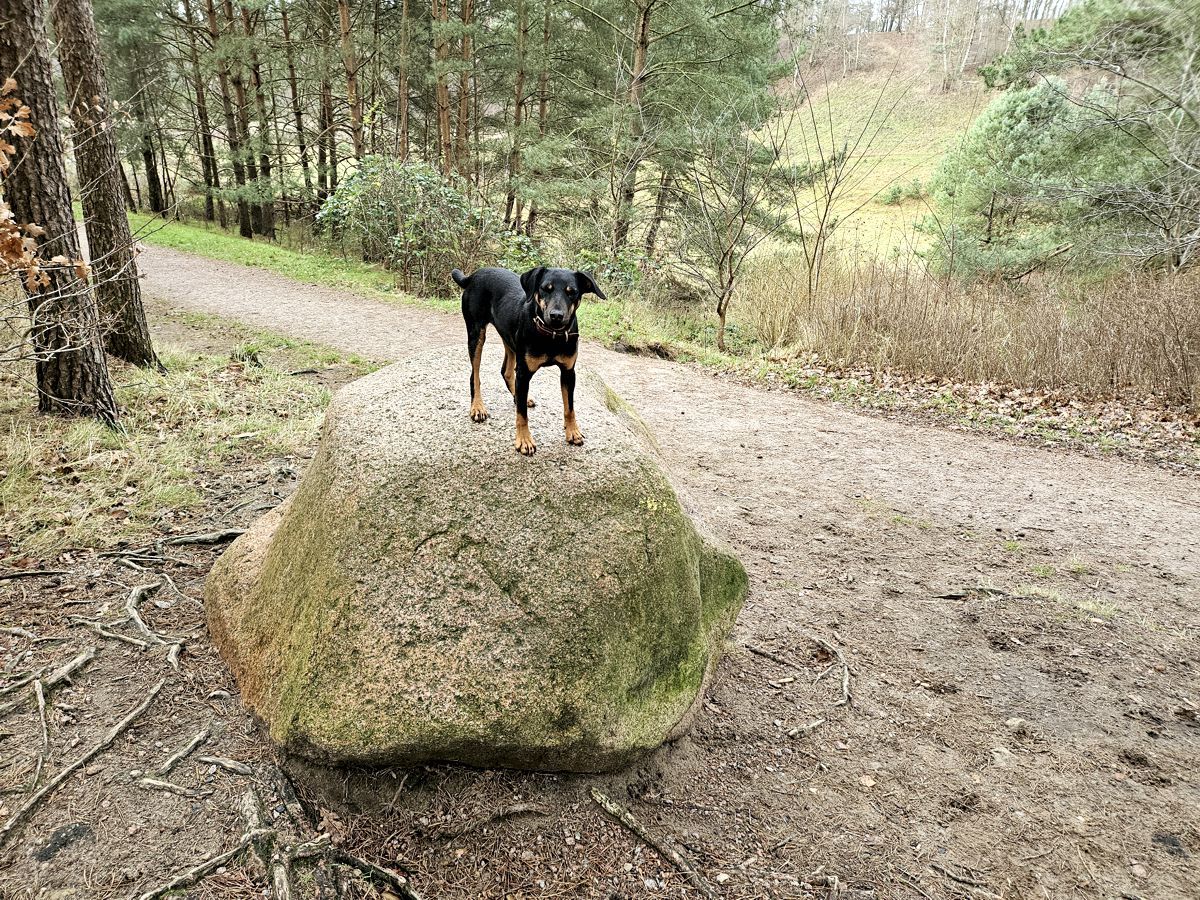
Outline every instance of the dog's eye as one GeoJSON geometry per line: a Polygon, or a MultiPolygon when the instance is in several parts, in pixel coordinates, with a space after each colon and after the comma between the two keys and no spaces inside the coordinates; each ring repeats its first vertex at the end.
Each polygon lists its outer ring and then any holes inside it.
{"type": "Polygon", "coordinates": [[[545,293],[553,293],[553,285],[548,284],[543,286],[542,291],[545,293]]]}
{"type": "Polygon", "coordinates": [[[565,290],[568,295],[570,295],[574,293],[574,288],[568,286],[565,290]]]}

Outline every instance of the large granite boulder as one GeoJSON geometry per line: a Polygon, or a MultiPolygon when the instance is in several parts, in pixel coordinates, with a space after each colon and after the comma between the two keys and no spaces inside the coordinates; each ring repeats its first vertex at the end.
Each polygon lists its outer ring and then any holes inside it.
{"type": "Polygon", "coordinates": [[[616,768],[680,732],[718,659],[723,640],[743,602],[748,580],[740,563],[697,531],[659,463],[645,427],[596,375],[580,371],[575,407],[588,443],[576,448],[563,442],[556,369],[534,377],[542,404],[530,416],[540,452],[530,459],[513,452],[513,405],[498,375],[483,382],[493,419],[479,425],[468,420],[467,360],[462,352],[436,351],[391,366],[341,389],[328,412],[318,451],[292,498],[256,523],[217,563],[206,584],[206,606],[212,638],[235,674],[244,700],[284,749],[321,762],[406,765],[436,760],[534,769],[592,771],[616,768]]]}

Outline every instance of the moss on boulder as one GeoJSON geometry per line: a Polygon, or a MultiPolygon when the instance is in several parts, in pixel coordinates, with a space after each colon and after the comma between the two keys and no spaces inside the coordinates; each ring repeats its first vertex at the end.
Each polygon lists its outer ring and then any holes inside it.
{"type": "Polygon", "coordinates": [[[461,354],[438,350],[391,366],[341,389],[329,411],[317,453],[292,499],[260,520],[219,559],[206,584],[206,607],[212,637],[238,680],[243,699],[285,749],[325,763],[410,764],[436,760],[533,769],[595,771],[618,767],[679,733],[718,659],[721,644],[744,600],[748,580],[740,563],[697,531],[655,456],[644,427],[596,376],[581,371],[575,403],[587,446],[570,448],[563,440],[554,371],[534,379],[544,404],[530,416],[540,452],[530,459],[513,452],[513,406],[498,377],[485,380],[485,396],[496,417],[479,426],[467,419],[466,363],[461,354]]]}

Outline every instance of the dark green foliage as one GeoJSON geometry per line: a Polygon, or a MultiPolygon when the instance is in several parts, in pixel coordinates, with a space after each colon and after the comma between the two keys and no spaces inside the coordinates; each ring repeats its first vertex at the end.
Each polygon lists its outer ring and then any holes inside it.
{"type": "Polygon", "coordinates": [[[1194,0],[1086,0],[1050,28],[1019,36],[1013,51],[982,70],[988,85],[1005,89],[975,124],[962,147],[945,159],[933,183],[937,212],[924,226],[936,236],[933,256],[942,269],[964,275],[995,274],[1020,278],[1055,259],[1091,271],[1126,261],[1149,268],[1181,271],[1193,265],[1200,250],[1200,25],[1200,4],[1194,0]]]}
{"type": "MultiPolygon", "coordinates": [[[[494,262],[495,255],[502,255],[505,236],[495,215],[488,209],[476,206],[457,186],[428,163],[415,162],[404,163],[389,157],[365,157],[356,171],[340,182],[336,191],[324,202],[316,218],[318,226],[354,239],[366,260],[380,262],[400,273],[405,289],[434,293],[442,293],[449,270],[458,267],[468,270],[494,262]]],[[[526,245],[518,241],[510,249],[509,261],[519,261],[526,245]]]]}

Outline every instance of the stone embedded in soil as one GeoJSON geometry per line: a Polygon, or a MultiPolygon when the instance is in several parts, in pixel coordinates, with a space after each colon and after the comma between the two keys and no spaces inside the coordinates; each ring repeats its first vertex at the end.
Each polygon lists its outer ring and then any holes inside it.
{"type": "Polygon", "coordinates": [[[238,680],[244,703],[264,720],[272,738],[289,751],[329,764],[413,764],[434,760],[535,769],[594,771],[619,767],[683,730],[746,593],[747,579],[741,564],[698,531],[661,467],[645,425],[596,376],[580,371],[575,404],[587,445],[571,448],[563,440],[555,369],[534,376],[543,401],[530,418],[539,453],[530,459],[513,452],[513,405],[498,375],[484,376],[485,398],[496,417],[481,425],[469,422],[465,354],[441,350],[407,359],[341,389],[329,410],[317,454],[292,499],[260,520],[220,558],[205,586],[211,636],[238,680]]]}

